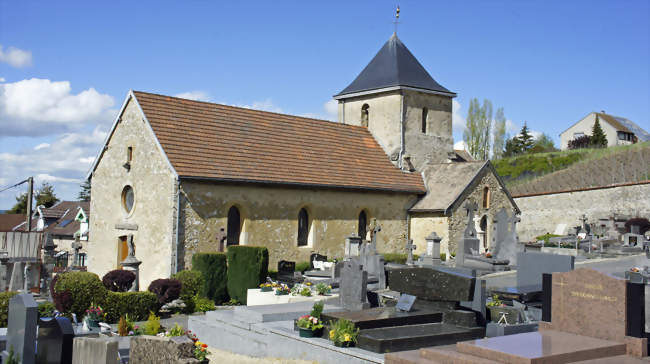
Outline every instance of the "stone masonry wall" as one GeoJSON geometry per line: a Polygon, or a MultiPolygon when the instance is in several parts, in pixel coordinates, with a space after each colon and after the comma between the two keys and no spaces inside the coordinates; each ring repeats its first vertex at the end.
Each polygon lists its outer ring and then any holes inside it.
{"type": "Polygon", "coordinates": [[[190,267],[192,255],[197,252],[215,252],[218,248],[216,238],[219,228],[227,228],[227,212],[233,204],[239,209],[243,223],[240,245],[267,246],[270,256],[270,269],[275,269],[278,260],[308,261],[310,253],[318,252],[332,258],[343,258],[345,237],[358,232],[358,217],[362,209],[366,211],[369,223],[375,217],[383,229],[378,236],[378,251],[383,252],[405,252],[406,210],[417,196],[410,194],[324,190],[273,187],[256,185],[234,185],[202,183],[182,181],[183,195],[181,217],[184,245],[183,259],[186,269],[190,267]],[[298,215],[302,207],[307,209],[311,223],[308,246],[297,247],[298,215]]]}
{"type": "MultiPolygon", "coordinates": [[[[515,210],[514,207],[501,187],[495,175],[490,173],[489,169],[485,169],[482,174],[469,188],[470,193],[465,197],[463,202],[457,205],[451,213],[449,228],[449,251],[455,252],[459,242],[462,237],[467,224],[467,214],[464,208],[465,202],[471,200],[477,203],[478,209],[475,215],[475,225],[477,232],[481,232],[480,225],[480,221],[483,216],[487,216],[487,226],[486,230],[488,246],[491,247],[493,244],[491,233],[494,218],[501,208],[505,208],[509,215],[513,214],[515,210]],[[483,208],[483,193],[485,186],[488,186],[490,191],[490,199],[489,208],[483,208]]],[[[481,238],[480,233],[477,237],[481,238]]]]}
{"type": "Polygon", "coordinates": [[[156,144],[155,138],[135,102],[129,101],[101,159],[91,179],[92,190],[90,208],[88,252],[88,269],[101,277],[109,271],[118,268],[118,237],[133,234],[136,248],[135,256],[142,261],[140,268],[140,286],[144,291],[151,281],[158,278],[168,278],[172,272],[171,260],[173,231],[174,187],[175,178],[166,160],[156,144]],[[122,204],[122,191],[127,184],[133,187],[135,197],[132,212],[127,214],[122,204]],[[129,146],[133,147],[133,155],[130,171],[123,167],[129,146]]]}
{"type": "Polygon", "coordinates": [[[410,232],[410,237],[416,246],[414,253],[420,255],[424,254],[426,251],[426,237],[435,231],[437,235],[442,238],[441,243],[440,252],[448,255],[449,229],[449,217],[442,215],[442,213],[415,213],[411,215],[410,232]]]}
{"type": "Polygon", "coordinates": [[[650,218],[650,184],[638,184],[640,185],[622,186],[581,191],[522,197],[516,197],[515,201],[522,211],[521,221],[518,225],[518,232],[520,241],[532,241],[535,237],[549,232],[553,233],[558,224],[565,223],[568,227],[577,226],[581,217],[584,213],[590,221],[608,217],[613,214],[634,215],[650,218]]]}

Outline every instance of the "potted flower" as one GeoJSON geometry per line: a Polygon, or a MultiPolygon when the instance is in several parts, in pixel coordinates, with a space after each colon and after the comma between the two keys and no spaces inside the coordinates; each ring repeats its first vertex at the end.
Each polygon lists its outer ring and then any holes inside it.
{"type": "Polygon", "coordinates": [[[262,292],[269,292],[273,290],[273,285],[270,283],[263,283],[259,285],[261,293],[262,292]]]}
{"type": "Polygon", "coordinates": [[[194,344],[195,345],[194,350],[194,357],[202,363],[208,363],[209,361],[206,356],[210,354],[210,353],[207,349],[208,345],[197,340],[194,344]]]}
{"type": "Polygon", "coordinates": [[[280,286],[275,289],[275,294],[278,295],[288,295],[290,292],[289,286],[285,284],[281,284],[280,286]]]}
{"type": "Polygon", "coordinates": [[[319,318],[309,315],[304,315],[299,318],[297,323],[299,330],[299,337],[318,337],[322,336],[322,332],[323,326],[319,318]]]}
{"type": "Polygon", "coordinates": [[[300,295],[306,297],[310,297],[312,294],[311,289],[309,287],[305,287],[300,290],[300,295]]]}
{"type": "Polygon", "coordinates": [[[493,295],[492,301],[487,303],[486,305],[490,314],[490,321],[497,322],[501,323],[502,319],[506,321],[505,324],[514,324],[518,322],[519,312],[518,310],[512,307],[507,306],[499,299],[497,295],[493,295]]]}
{"type": "Polygon", "coordinates": [[[335,346],[342,347],[350,347],[355,345],[357,341],[357,337],[359,333],[359,328],[356,328],[354,324],[350,321],[345,319],[340,319],[330,324],[329,333],[329,339],[334,342],[335,346]]]}
{"type": "Polygon", "coordinates": [[[99,328],[99,322],[104,319],[105,315],[102,308],[98,305],[91,303],[91,306],[85,311],[86,315],[86,319],[87,323],[90,328],[99,328]]]}
{"type": "Polygon", "coordinates": [[[332,288],[331,285],[327,285],[323,283],[320,283],[315,286],[316,292],[317,290],[318,295],[326,295],[330,293],[332,288]]]}

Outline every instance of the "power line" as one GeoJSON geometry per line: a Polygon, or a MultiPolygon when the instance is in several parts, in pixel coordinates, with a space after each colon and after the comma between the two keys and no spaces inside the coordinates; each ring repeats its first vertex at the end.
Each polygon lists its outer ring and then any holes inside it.
{"type": "Polygon", "coordinates": [[[15,184],[2,189],[1,191],[0,189],[0,193],[5,191],[9,189],[20,185],[26,182],[28,182],[29,179],[25,179],[27,180],[24,180],[15,184]]]}

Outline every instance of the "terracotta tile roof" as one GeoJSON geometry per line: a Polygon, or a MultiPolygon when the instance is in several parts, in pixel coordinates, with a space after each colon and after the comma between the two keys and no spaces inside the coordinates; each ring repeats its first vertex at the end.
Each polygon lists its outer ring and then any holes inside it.
{"type": "Polygon", "coordinates": [[[0,232],[4,232],[13,231],[13,229],[22,223],[26,221],[26,214],[0,214],[0,232]]]}
{"type": "Polygon", "coordinates": [[[170,162],[180,177],[190,177],[231,181],[240,181],[409,192],[422,193],[426,191],[420,174],[403,172],[394,166],[366,128],[307,118],[139,92],[133,92],[170,162]]]}

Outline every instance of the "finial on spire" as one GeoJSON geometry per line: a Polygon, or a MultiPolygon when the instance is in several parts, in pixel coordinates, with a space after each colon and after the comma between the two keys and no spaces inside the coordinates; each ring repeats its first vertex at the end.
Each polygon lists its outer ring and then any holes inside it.
{"type": "Polygon", "coordinates": [[[397,28],[399,21],[400,12],[400,8],[398,4],[397,6],[395,16],[395,22],[394,20],[395,29],[394,33],[396,34],[397,32],[397,28]]]}

